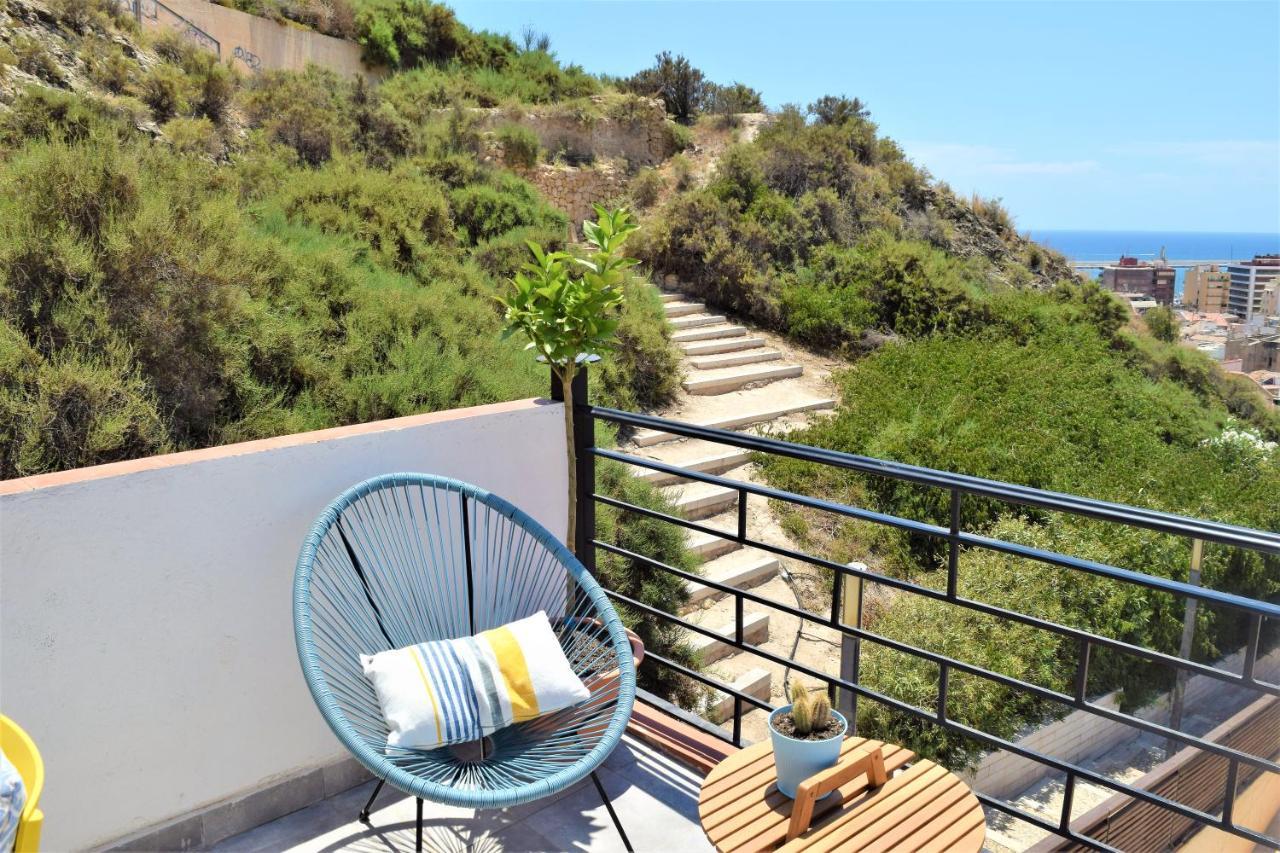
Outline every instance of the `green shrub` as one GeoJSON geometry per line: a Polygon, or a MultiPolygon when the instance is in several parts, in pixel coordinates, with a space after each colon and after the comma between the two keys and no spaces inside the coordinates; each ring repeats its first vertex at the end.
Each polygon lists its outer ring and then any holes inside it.
{"type": "Polygon", "coordinates": [[[184,67],[200,49],[191,41],[176,30],[166,28],[152,34],[150,39],[152,50],[162,59],[172,64],[184,67]]]}
{"type": "Polygon", "coordinates": [[[528,241],[535,242],[548,251],[560,251],[564,249],[566,230],[534,226],[521,226],[491,238],[479,242],[471,256],[478,266],[495,279],[501,281],[511,277],[529,258],[528,241]]]}
{"type": "Polygon", "coordinates": [[[631,179],[629,186],[630,197],[638,208],[643,209],[651,207],[656,203],[665,186],[665,181],[662,175],[656,169],[646,168],[638,172],[635,177],[631,179]]]}
{"type": "Polygon", "coordinates": [[[197,77],[198,93],[195,98],[195,107],[198,114],[217,124],[223,123],[234,97],[238,84],[236,73],[229,67],[219,63],[210,57],[199,71],[197,77]]]}
{"type": "Polygon", "coordinates": [[[400,167],[390,172],[363,167],[345,159],[332,162],[324,168],[297,173],[288,179],[278,198],[287,215],[316,226],[329,233],[348,235],[368,245],[387,266],[407,272],[432,256],[430,245],[452,245],[451,220],[441,187],[409,167],[400,167]]]}
{"type": "Polygon", "coordinates": [[[184,115],[190,111],[192,102],[197,95],[194,83],[181,68],[168,63],[159,63],[147,72],[140,85],[140,96],[150,109],[156,122],[163,123],[177,116],[184,115]]]}
{"type": "Polygon", "coordinates": [[[414,68],[423,63],[437,63],[449,60],[459,53],[467,35],[448,7],[425,0],[362,0],[356,12],[355,24],[358,42],[363,46],[365,62],[397,68],[414,68]]]}
{"type": "Polygon", "coordinates": [[[175,150],[182,153],[201,155],[212,158],[220,155],[223,151],[224,147],[212,122],[205,117],[198,118],[174,118],[161,127],[165,138],[175,150]]]}
{"type": "Polygon", "coordinates": [[[693,145],[693,135],[689,128],[683,125],[672,122],[667,122],[662,126],[671,150],[677,153],[685,151],[693,145]]]}
{"type": "Polygon", "coordinates": [[[134,132],[133,126],[122,121],[118,113],[101,101],[82,98],[73,94],[42,87],[33,86],[26,89],[13,101],[8,111],[0,115],[0,144],[8,148],[17,147],[27,140],[42,140],[71,142],[83,140],[94,134],[104,137],[122,138],[134,132]]]}
{"type": "Polygon", "coordinates": [[[498,140],[501,144],[506,165],[512,168],[530,169],[537,165],[541,150],[537,135],[527,127],[515,124],[506,124],[497,131],[498,140]]]}
{"type": "Polygon", "coordinates": [[[345,97],[346,83],[334,73],[311,65],[302,73],[269,71],[256,77],[245,96],[245,104],[250,121],[262,128],[270,139],[294,150],[301,162],[315,167],[351,145],[352,126],[343,119],[348,115],[345,97]]]}
{"type": "Polygon", "coordinates": [[[655,410],[671,402],[679,392],[682,375],[681,359],[670,339],[664,311],[655,289],[646,281],[636,278],[627,281],[621,321],[616,333],[617,347],[604,361],[598,377],[601,398],[610,406],[627,410],[655,410]]]}
{"type": "Polygon", "coordinates": [[[94,83],[112,93],[120,94],[126,91],[138,70],[138,66],[126,57],[118,45],[100,39],[92,42],[86,52],[86,71],[88,76],[94,83]]]}
{"type": "Polygon", "coordinates": [[[1158,340],[1168,343],[1176,343],[1179,336],[1179,330],[1176,316],[1170,308],[1162,306],[1158,306],[1147,311],[1142,317],[1149,332],[1158,340]]]}
{"type": "Polygon", "coordinates": [[[563,230],[568,227],[564,216],[541,200],[527,183],[511,176],[500,176],[491,184],[473,184],[449,192],[449,201],[455,223],[465,241],[472,245],[491,239],[514,229],[529,226],[563,230]]]}
{"type": "Polygon", "coordinates": [[[623,86],[626,90],[643,95],[651,95],[657,91],[663,100],[666,111],[682,123],[689,124],[703,108],[710,93],[710,83],[699,69],[695,67],[682,55],[672,56],[670,52],[664,51],[656,55],[654,67],[639,72],[623,82],[623,86]]]}
{"type": "Polygon", "coordinates": [[[691,162],[682,155],[676,155],[669,161],[675,189],[680,192],[689,189],[693,186],[694,177],[691,162]]]}

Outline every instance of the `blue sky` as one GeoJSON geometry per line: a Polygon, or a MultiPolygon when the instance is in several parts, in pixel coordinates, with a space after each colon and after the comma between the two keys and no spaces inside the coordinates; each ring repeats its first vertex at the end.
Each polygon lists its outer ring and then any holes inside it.
{"type": "Polygon", "coordinates": [[[550,35],[557,56],[592,71],[626,75],[650,64],[662,48],[684,54],[717,82],[741,81],[762,90],[770,107],[840,93],[863,98],[884,133],[901,142],[911,157],[958,190],[1002,198],[1022,229],[1064,228],[1205,231],[1280,231],[1280,2],[845,2],[571,2],[460,0],[451,4],[467,25],[517,34],[526,23],[550,35]]]}

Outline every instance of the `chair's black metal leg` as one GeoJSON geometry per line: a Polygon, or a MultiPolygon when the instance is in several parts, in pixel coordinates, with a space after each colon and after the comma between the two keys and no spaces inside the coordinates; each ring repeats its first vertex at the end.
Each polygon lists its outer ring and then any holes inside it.
{"type": "Polygon", "coordinates": [[[358,818],[361,823],[369,824],[371,808],[375,800],[385,783],[385,780],[380,779],[364,807],[360,812],[358,818]]]}
{"type": "Polygon", "coordinates": [[[422,798],[417,798],[416,805],[417,812],[416,831],[416,838],[415,849],[417,853],[421,853],[422,849],[423,821],[423,802],[422,798]]]}
{"type": "Polygon", "coordinates": [[[625,848],[628,853],[633,853],[633,848],[629,840],[597,774],[593,771],[591,774],[591,778],[621,838],[625,848]]]}

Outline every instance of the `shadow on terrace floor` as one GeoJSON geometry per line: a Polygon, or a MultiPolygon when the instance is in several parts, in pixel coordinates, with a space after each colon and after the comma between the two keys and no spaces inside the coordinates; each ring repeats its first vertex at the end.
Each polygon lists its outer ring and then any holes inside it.
{"type": "MultiPolygon", "coordinates": [[[[503,811],[479,811],[424,803],[424,850],[444,853],[514,851],[622,851],[622,844],[589,778],[557,796],[503,811]]],[[[626,737],[600,770],[600,778],[637,851],[705,851],[710,849],[698,823],[697,801],[701,777],[646,745],[626,737]]],[[[248,853],[252,851],[361,851],[365,853],[395,853],[414,850],[414,799],[385,787],[371,816],[371,828],[354,819],[374,787],[368,783],[228,839],[213,848],[221,853],[248,853]]]]}

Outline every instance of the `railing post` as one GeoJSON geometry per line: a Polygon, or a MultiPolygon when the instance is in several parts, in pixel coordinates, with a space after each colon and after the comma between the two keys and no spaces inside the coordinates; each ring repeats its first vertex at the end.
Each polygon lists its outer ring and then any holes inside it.
{"type": "MultiPolygon", "coordinates": [[[[863,592],[863,578],[851,575],[844,578],[843,583],[840,587],[840,623],[862,629],[863,592]]],[[[842,632],[840,675],[843,680],[852,683],[858,683],[860,666],[860,638],[842,632]]],[[[849,721],[850,733],[856,735],[856,720],[857,694],[849,690],[840,690],[839,709],[849,721]]],[[[866,569],[865,565],[852,563],[851,567],[866,569]]]]}
{"type": "MultiPolygon", "coordinates": [[[[1197,599],[1189,596],[1185,603],[1184,622],[1179,651],[1179,658],[1190,661],[1196,622],[1197,599]]],[[[1176,671],[1174,688],[1172,692],[1169,728],[1180,731],[1183,717],[1185,692],[1187,673],[1185,669],[1180,668],[1176,671]]],[[[1193,586],[1200,586],[1204,541],[1198,538],[1193,540],[1188,575],[1188,583],[1193,586]]],[[[1174,752],[1178,746],[1177,742],[1171,739],[1165,745],[1166,758],[1174,752]]]]}
{"type": "MultiPolygon", "coordinates": [[[[575,499],[577,522],[576,534],[573,549],[577,557],[590,572],[595,573],[595,551],[593,543],[595,536],[595,503],[592,497],[595,489],[594,444],[594,421],[590,413],[588,396],[589,390],[588,373],[589,365],[599,359],[580,359],[572,385],[574,404],[573,418],[574,448],[576,459],[577,489],[575,499]]],[[[550,371],[551,400],[564,403],[563,389],[555,371],[550,371]]]]}

